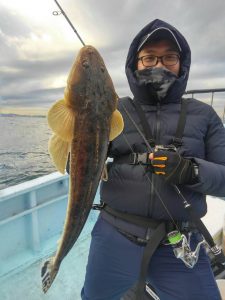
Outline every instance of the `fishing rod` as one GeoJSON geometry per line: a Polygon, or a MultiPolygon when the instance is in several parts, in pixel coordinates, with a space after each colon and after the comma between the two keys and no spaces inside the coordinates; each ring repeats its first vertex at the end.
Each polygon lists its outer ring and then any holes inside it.
{"type": "MultiPolygon", "coordinates": [[[[53,15],[55,15],[56,16],[61,14],[62,13],[77,36],[83,45],[84,47],[85,45],[85,44],[81,37],[66,14],[65,12],[57,0],[54,0],[58,7],[59,7],[60,11],[53,11],[53,15]]],[[[153,151],[147,140],[141,131],[136,124],[134,120],[130,117],[130,119],[136,128],[137,130],[144,140],[144,141],[147,146],[149,151],[153,152],[153,151]]],[[[155,191],[162,203],[169,216],[176,227],[176,224],[171,214],[168,210],[160,196],[158,192],[153,185],[151,181],[152,189],[153,187],[155,191]]],[[[124,110],[126,110],[124,106],[123,105],[124,110]]],[[[130,150],[133,152],[133,149],[130,150]]],[[[127,110],[126,113],[128,114],[127,110]]],[[[123,132],[122,134],[124,135],[123,132]]],[[[150,181],[150,178],[149,179],[150,181]]]]}
{"type": "MultiPolygon", "coordinates": [[[[190,216],[193,221],[197,226],[202,234],[205,244],[207,244],[219,263],[225,268],[225,257],[223,254],[222,250],[218,248],[218,247],[213,240],[207,229],[203,223],[196,215],[190,203],[186,200],[184,196],[181,192],[177,185],[173,184],[173,186],[177,193],[180,197],[182,201],[184,207],[188,212],[190,216]]],[[[86,45],[85,44],[81,37],[64,11],[60,5],[57,0],[54,0],[60,10],[60,12],[56,11],[53,11],[53,15],[58,15],[62,13],[83,45],[84,46],[86,45]]],[[[154,153],[154,149],[151,147],[143,134],[136,123],[130,115],[128,111],[125,109],[126,114],[137,130],[142,137],[147,147],[150,152],[154,153]]],[[[155,188],[148,175],[149,180],[157,195],[162,203],[173,223],[175,223],[175,222],[171,214],[164,203],[159,193],[155,188]]],[[[197,253],[193,253],[194,255],[190,258],[192,258],[196,259],[195,263],[197,261],[196,256],[197,253]]],[[[134,152],[132,148],[128,141],[127,141],[130,147],[132,152],[134,153],[134,152]]],[[[124,133],[122,133],[125,139],[126,140],[124,133]]],[[[194,267],[192,266],[194,265],[190,266],[188,267],[194,267]]],[[[125,108],[123,104],[123,108],[125,108]]]]}
{"type": "MultiPolygon", "coordinates": [[[[191,241],[186,239],[185,235],[181,235],[177,226],[171,214],[165,205],[163,200],[158,192],[153,185],[148,175],[147,176],[159,199],[163,205],[175,226],[177,230],[171,232],[172,235],[168,235],[168,240],[175,241],[177,243],[170,242],[174,249],[174,253],[176,257],[182,259],[186,266],[192,269],[196,263],[198,259],[201,244],[204,245],[210,249],[216,259],[220,269],[223,270],[225,269],[225,257],[222,251],[215,243],[207,228],[201,220],[197,215],[191,205],[184,196],[181,191],[176,184],[172,184],[173,187],[182,201],[183,206],[189,215],[192,221],[196,226],[200,233],[202,234],[203,240],[199,242],[195,250],[193,252],[190,247],[188,247],[191,241]]],[[[124,105],[121,103],[124,110],[127,116],[143,139],[147,147],[149,152],[153,153],[155,152],[152,146],[148,142],[141,130],[124,105]]],[[[128,140],[126,139],[124,134],[122,133],[128,145],[133,153],[134,152],[128,140]]],[[[140,163],[139,163],[141,167],[145,167],[140,163]]]]}
{"type": "Polygon", "coordinates": [[[57,0],[54,0],[58,7],[59,7],[60,11],[53,11],[53,15],[55,15],[56,16],[61,14],[62,13],[69,24],[79,39],[83,45],[84,47],[85,45],[85,44],[81,37],[77,31],[68,17],[65,12],[60,5],[57,0]]]}

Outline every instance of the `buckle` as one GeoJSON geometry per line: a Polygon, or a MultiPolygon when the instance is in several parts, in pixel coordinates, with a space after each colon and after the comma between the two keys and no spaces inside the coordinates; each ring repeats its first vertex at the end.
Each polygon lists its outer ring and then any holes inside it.
{"type": "Polygon", "coordinates": [[[140,164],[144,165],[149,164],[149,153],[131,153],[131,160],[130,164],[133,165],[140,164]]]}
{"type": "Polygon", "coordinates": [[[177,152],[177,149],[175,145],[171,144],[169,145],[156,145],[155,147],[155,151],[161,151],[159,150],[164,151],[170,151],[177,152]]]}
{"type": "Polygon", "coordinates": [[[93,204],[92,207],[93,210],[102,210],[105,206],[106,204],[103,202],[99,203],[101,204],[93,204]]]}
{"type": "Polygon", "coordinates": [[[128,164],[133,165],[137,164],[137,153],[131,153],[130,156],[130,163],[128,164]]]}
{"type": "Polygon", "coordinates": [[[149,153],[141,153],[143,154],[138,154],[138,162],[141,162],[141,164],[148,164],[149,162],[149,153]]]}

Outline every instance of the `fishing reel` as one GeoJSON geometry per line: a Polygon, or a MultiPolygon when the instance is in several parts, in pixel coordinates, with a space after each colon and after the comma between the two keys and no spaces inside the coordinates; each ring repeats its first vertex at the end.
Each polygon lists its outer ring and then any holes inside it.
{"type": "Polygon", "coordinates": [[[154,152],[161,151],[166,151],[177,152],[177,148],[173,145],[156,145],[154,149],[154,152]]]}
{"type": "Polygon", "coordinates": [[[167,235],[168,240],[170,245],[172,246],[174,254],[176,258],[181,259],[188,268],[193,268],[197,262],[199,257],[200,250],[202,245],[206,247],[206,241],[203,239],[198,243],[195,250],[193,252],[190,246],[190,241],[192,233],[188,231],[188,238],[178,230],[174,230],[176,231],[169,232],[167,235]]]}

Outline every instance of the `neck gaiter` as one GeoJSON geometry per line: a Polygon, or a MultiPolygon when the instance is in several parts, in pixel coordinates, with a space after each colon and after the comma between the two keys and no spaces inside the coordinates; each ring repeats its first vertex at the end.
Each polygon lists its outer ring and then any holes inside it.
{"type": "Polygon", "coordinates": [[[175,74],[168,70],[164,68],[147,68],[149,69],[137,70],[134,73],[136,77],[138,85],[141,87],[142,86],[146,86],[150,85],[157,95],[159,100],[163,99],[166,96],[169,89],[178,77],[175,74]]]}

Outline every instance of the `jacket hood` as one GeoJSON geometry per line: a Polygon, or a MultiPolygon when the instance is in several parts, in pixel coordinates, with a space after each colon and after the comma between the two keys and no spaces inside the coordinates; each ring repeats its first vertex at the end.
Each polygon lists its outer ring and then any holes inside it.
{"type": "Polygon", "coordinates": [[[169,24],[161,20],[156,19],[144,27],[136,36],[132,42],[129,49],[127,57],[125,69],[130,88],[136,100],[144,104],[155,104],[158,100],[154,92],[151,87],[141,86],[138,84],[134,72],[136,69],[136,61],[138,49],[141,43],[146,35],[150,35],[158,30],[162,29],[167,30],[173,35],[179,45],[181,50],[180,55],[180,72],[178,77],[170,88],[166,96],[161,101],[164,103],[175,102],[179,102],[183,95],[185,91],[187,83],[191,61],[191,51],[189,46],[186,40],[180,32],[175,28],[169,24]]]}

